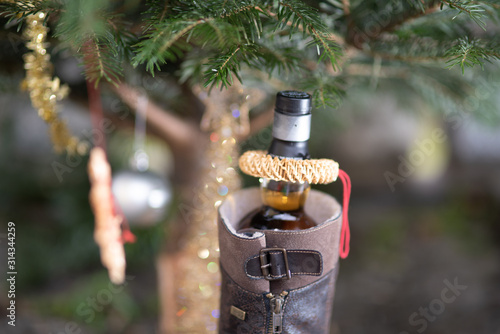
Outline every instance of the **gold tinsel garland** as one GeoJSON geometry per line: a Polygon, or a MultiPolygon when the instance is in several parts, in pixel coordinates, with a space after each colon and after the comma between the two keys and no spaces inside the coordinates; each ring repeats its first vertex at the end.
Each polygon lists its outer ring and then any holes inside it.
{"type": "Polygon", "coordinates": [[[79,153],[82,154],[88,149],[85,144],[79,143],[78,139],[70,134],[65,122],[58,117],[57,110],[57,102],[67,96],[69,89],[67,85],[61,85],[58,77],[52,77],[53,71],[53,66],[50,60],[50,56],[47,51],[49,44],[46,40],[49,28],[45,26],[44,21],[46,14],[42,12],[26,17],[26,27],[24,31],[24,35],[27,40],[26,47],[32,51],[24,55],[24,59],[26,72],[26,77],[22,84],[22,88],[28,91],[33,107],[38,111],[38,115],[48,124],[50,136],[54,146],[55,151],[59,153],[65,151],[71,154],[79,153]]]}

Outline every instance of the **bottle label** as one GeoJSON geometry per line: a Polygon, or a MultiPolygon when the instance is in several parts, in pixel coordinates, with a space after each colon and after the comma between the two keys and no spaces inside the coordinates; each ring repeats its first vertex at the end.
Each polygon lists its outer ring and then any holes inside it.
{"type": "Polygon", "coordinates": [[[301,142],[309,140],[310,136],[311,120],[311,114],[302,115],[298,116],[294,116],[286,115],[281,113],[275,112],[274,117],[274,121],[272,134],[274,138],[286,141],[297,142],[301,142]]]}

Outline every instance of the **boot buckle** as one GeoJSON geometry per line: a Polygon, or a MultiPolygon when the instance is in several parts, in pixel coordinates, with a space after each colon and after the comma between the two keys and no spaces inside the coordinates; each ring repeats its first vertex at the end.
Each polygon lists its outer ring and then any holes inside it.
{"type": "MultiPolygon", "coordinates": [[[[264,277],[267,280],[291,279],[291,273],[289,267],[287,252],[285,248],[271,247],[273,248],[264,248],[260,250],[259,258],[260,258],[261,269],[264,277]],[[268,261],[268,256],[270,252],[281,252],[285,269],[285,274],[277,276],[272,276],[270,269],[272,265],[271,261],[268,261]]],[[[278,268],[279,270],[279,263],[278,268]]],[[[273,253],[276,254],[278,253],[273,253]]]]}

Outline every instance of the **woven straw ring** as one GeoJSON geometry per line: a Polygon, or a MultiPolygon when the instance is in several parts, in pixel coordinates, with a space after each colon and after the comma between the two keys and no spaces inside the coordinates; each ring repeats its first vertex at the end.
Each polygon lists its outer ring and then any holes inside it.
{"type": "Polygon", "coordinates": [[[239,166],[242,172],[251,176],[271,179],[277,181],[300,182],[307,182],[310,184],[325,184],[333,182],[337,179],[339,172],[339,166],[337,162],[329,159],[305,159],[301,160],[289,158],[283,158],[273,157],[269,155],[264,151],[247,151],[239,158],[239,166]]]}

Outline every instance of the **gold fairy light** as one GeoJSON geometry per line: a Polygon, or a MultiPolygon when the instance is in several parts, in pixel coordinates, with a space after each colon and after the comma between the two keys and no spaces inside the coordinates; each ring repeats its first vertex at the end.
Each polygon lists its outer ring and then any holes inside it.
{"type": "Polygon", "coordinates": [[[192,235],[188,237],[187,250],[183,252],[185,268],[181,268],[182,273],[176,277],[177,296],[176,333],[216,333],[219,315],[220,277],[218,262],[219,252],[217,233],[217,209],[228,194],[240,188],[240,179],[236,170],[239,153],[237,137],[248,131],[248,111],[259,94],[254,94],[251,99],[238,83],[234,86],[221,92],[214,89],[209,97],[203,90],[195,91],[205,104],[206,109],[201,126],[206,133],[209,141],[205,156],[205,166],[202,177],[201,189],[197,189],[196,193],[200,194],[200,199],[189,222],[191,226],[192,235]]]}
{"type": "Polygon", "coordinates": [[[26,21],[27,26],[24,31],[24,35],[27,40],[26,47],[32,51],[25,54],[23,58],[25,63],[26,77],[22,84],[22,88],[28,91],[33,107],[38,111],[38,115],[49,125],[49,133],[56,152],[60,153],[65,151],[72,155],[76,153],[83,154],[87,149],[84,143],[79,143],[77,138],[71,135],[65,122],[58,117],[57,110],[57,102],[67,96],[69,89],[67,85],[61,85],[58,77],[52,77],[53,71],[53,66],[50,60],[50,56],[47,51],[49,44],[46,40],[49,29],[44,25],[45,13],[41,12],[36,14],[28,16],[26,21]]]}

